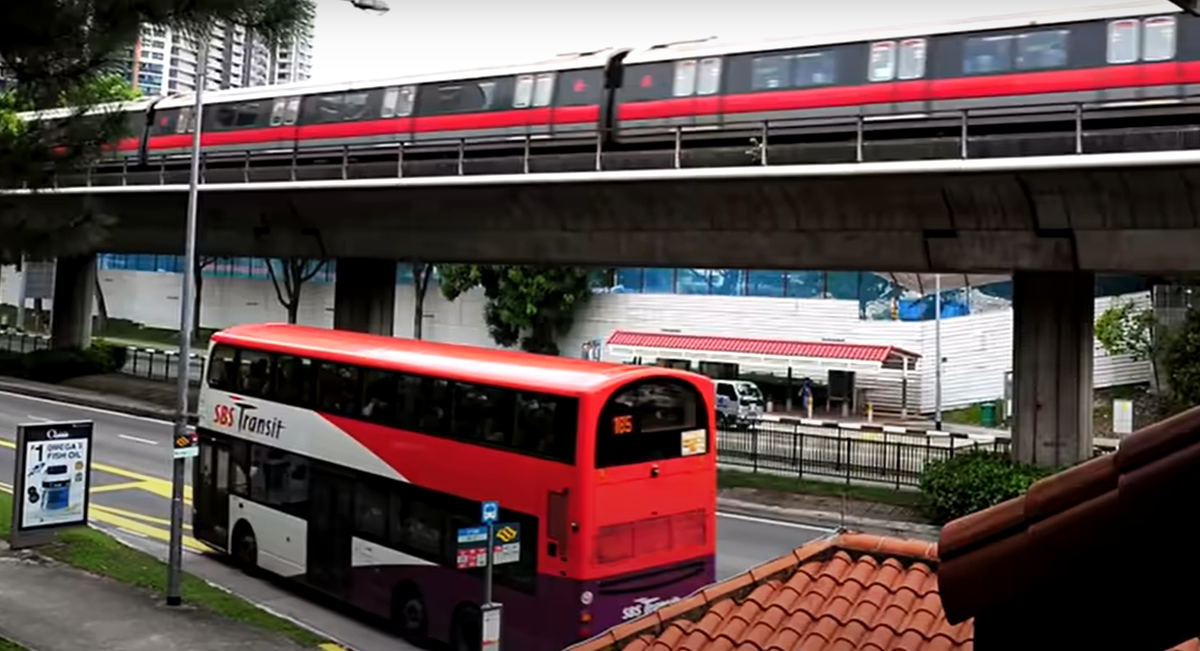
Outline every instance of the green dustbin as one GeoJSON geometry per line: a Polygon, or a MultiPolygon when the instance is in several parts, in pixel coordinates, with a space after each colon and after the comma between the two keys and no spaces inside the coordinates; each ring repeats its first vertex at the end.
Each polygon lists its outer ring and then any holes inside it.
{"type": "Polygon", "coordinates": [[[987,427],[994,427],[996,424],[996,404],[993,402],[989,402],[981,404],[981,425],[987,427]]]}

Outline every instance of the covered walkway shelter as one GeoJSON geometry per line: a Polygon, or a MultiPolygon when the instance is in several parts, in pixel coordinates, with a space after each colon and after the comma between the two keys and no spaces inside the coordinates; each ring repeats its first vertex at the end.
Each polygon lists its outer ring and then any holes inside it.
{"type": "Polygon", "coordinates": [[[787,378],[787,409],[791,410],[795,379],[807,377],[827,383],[831,399],[848,406],[858,406],[857,396],[862,392],[874,407],[897,411],[906,416],[912,399],[909,383],[909,372],[915,369],[920,355],[891,345],[867,344],[827,341],[810,342],[697,335],[664,332],[654,333],[617,330],[608,338],[607,345],[609,355],[633,363],[649,363],[699,372],[719,379],[733,379],[748,373],[760,373],[787,378]]]}

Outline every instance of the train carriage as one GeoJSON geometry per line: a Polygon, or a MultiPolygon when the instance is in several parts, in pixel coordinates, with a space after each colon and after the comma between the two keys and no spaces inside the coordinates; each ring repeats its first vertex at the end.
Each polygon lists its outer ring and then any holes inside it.
{"type": "MultiPolygon", "coordinates": [[[[359,152],[405,145],[434,152],[450,147],[489,148],[480,144],[534,141],[537,145],[618,144],[626,149],[667,147],[682,134],[737,139],[748,130],[794,131],[803,125],[887,123],[894,129],[925,128],[971,113],[972,120],[989,115],[1017,121],[1030,111],[1043,113],[1043,123],[1056,111],[1124,106],[1145,113],[1146,107],[1181,103],[1200,94],[1200,18],[1162,8],[1160,3],[1136,2],[1126,5],[1071,12],[1049,12],[903,28],[737,43],[706,40],[579,53],[527,65],[412,76],[380,81],[331,84],[310,83],[219,91],[207,95],[202,146],[209,155],[230,152],[269,163],[272,151],[291,164],[299,154],[320,156],[322,151],[359,152]]],[[[115,149],[154,157],[184,155],[190,150],[191,94],[130,104],[131,121],[144,123],[139,144],[124,139],[115,149]]]]}

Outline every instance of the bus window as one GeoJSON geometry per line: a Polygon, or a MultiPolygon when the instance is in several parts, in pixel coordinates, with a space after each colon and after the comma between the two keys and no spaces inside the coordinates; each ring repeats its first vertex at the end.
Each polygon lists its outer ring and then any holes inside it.
{"type": "Polygon", "coordinates": [[[453,393],[452,434],[456,438],[474,442],[507,447],[511,438],[514,422],[512,392],[504,389],[459,382],[455,382],[453,393]]]}
{"type": "Polygon", "coordinates": [[[355,367],[324,362],[318,366],[317,379],[317,410],[340,415],[351,416],[357,416],[357,405],[359,393],[359,370],[355,367]]]}
{"type": "Polygon", "coordinates": [[[270,396],[272,371],[272,357],[270,353],[258,351],[243,349],[240,356],[239,371],[237,379],[235,392],[248,396],[264,398],[270,396]]]}
{"type": "Polygon", "coordinates": [[[234,392],[237,373],[237,350],[228,346],[215,346],[212,351],[208,364],[208,373],[207,382],[210,387],[217,390],[234,392]]]}
{"type": "Polygon", "coordinates": [[[596,467],[600,468],[677,458],[683,456],[708,453],[707,424],[703,400],[695,389],[682,381],[671,379],[654,379],[635,383],[615,393],[602,411],[596,434],[596,467]]]}
{"type": "Polygon", "coordinates": [[[312,360],[288,355],[280,355],[276,362],[275,399],[283,403],[296,406],[308,407],[313,399],[314,376],[314,365],[312,360]]]}
{"type": "Polygon", "coordinates": [[[441,379],[427,378],[421,378],[421,384],[416,405],[414,430],[435,435],[448,435],[450,431],[450,393],[449,382],[441,379]]]}
{"type": "Polygon", "coordinates": [[[397,375],[389,371],[374,369],[363,369],[363,385],[364,389],[361,412],[363,417],[371,421],[387,424],[393,424],[396,420],[397,394],[397,375]]]}
{"type": "Polygon", "coordinates": [[[357,486],[357,492],[355,502],[355,528],[357,533],[372,538],[377,541],[386,540],[387,530],[388,492],[371,482],[365,481],[360,481],[357,486]]]}
{"type": "Polygon", "coordinates": [[[576,421],[578,410],[575,399],[529,393],[518,393],[516,397],[516,421],[513,447],[520,452],[573,464],[575,460],[576,421]]]}

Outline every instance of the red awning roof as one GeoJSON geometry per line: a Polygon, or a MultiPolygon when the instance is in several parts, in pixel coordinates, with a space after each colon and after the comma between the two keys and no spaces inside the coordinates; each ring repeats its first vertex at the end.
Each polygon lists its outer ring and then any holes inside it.
{"type": "Polygon", "coordinates": [[[616,331],[609,338],[607,345],[687,351],[710,352],[793,358],[854,361],[883,363],[895,354],[915,358],[920,356],[893,346],[822,342],[807,342],[656,333],[642,333],[627,331],[616,331]]]}

